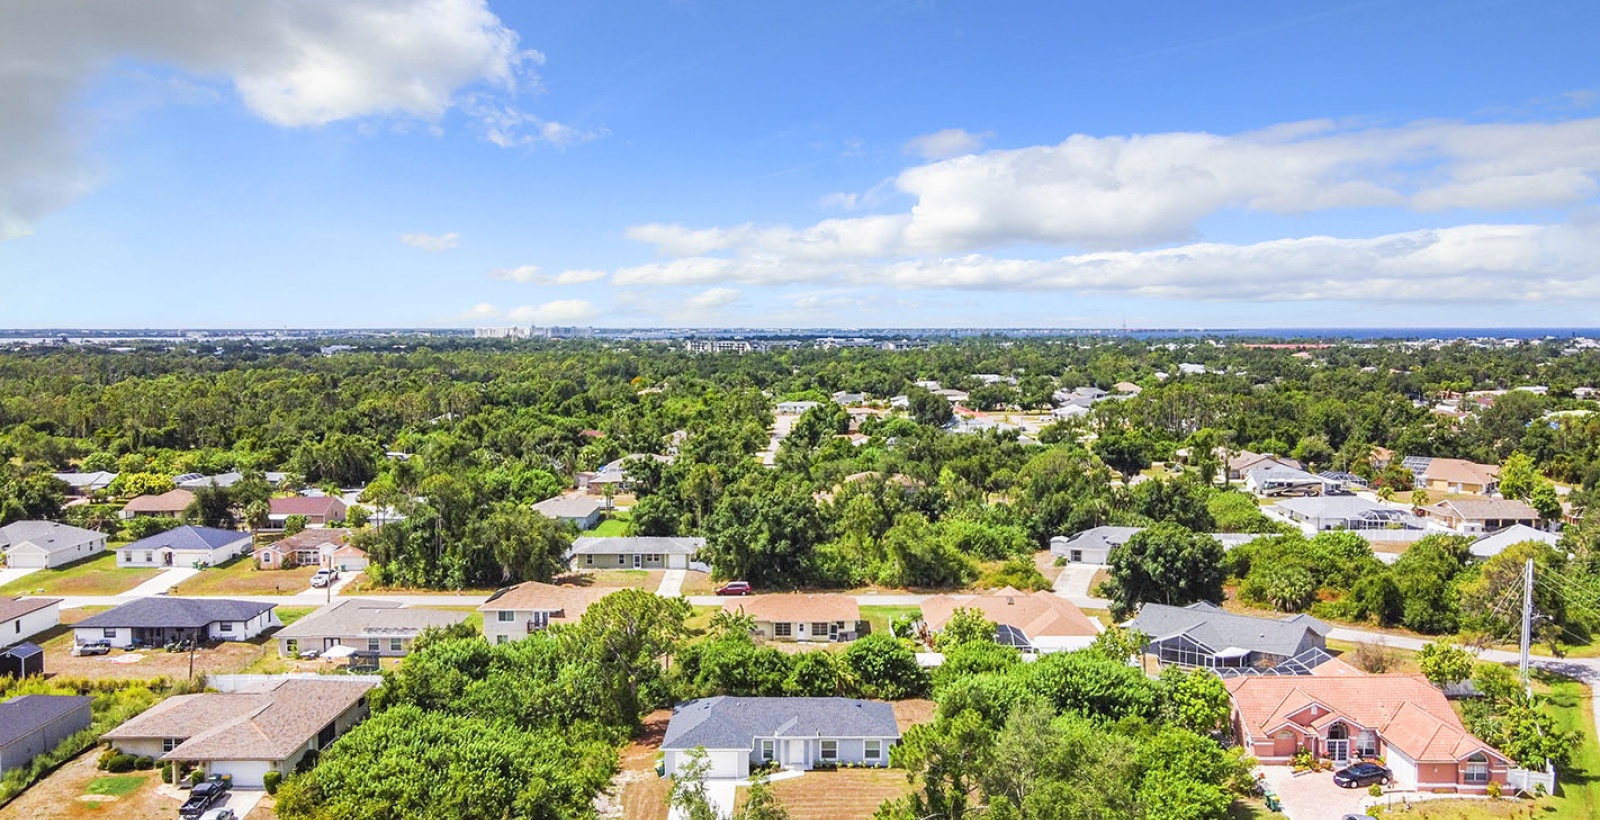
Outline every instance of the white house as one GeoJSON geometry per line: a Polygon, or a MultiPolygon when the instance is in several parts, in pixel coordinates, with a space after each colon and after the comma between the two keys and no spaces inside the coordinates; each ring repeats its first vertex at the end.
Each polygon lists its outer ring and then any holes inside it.
{"type": "Polygon", "coordinates": [[[60,599],[48,598],[0,598],[0,647],[6,647],[26,640],[59,624],[59,609],[60,599]]]}
{"type": "Polygon", "coordinates": [[[479,609],[483,614],[482,628],[486,639],[493,643],[505,643],[523,639],[554,624],[576,623],[589,606],[614,590],[610,588],[548,584],[530,581],[496,591],[479,609]]]}
{"type": "Polygon", "coordinates": [[[206,776],[230,776],[235,787],[261,788],[268,770],[287,776],[308,752],[324,749],[368,715],[367,694],[376,684],[358,679],[330,677],[326,679],[276,679],[235,691],[173,696],[101,736],[122,753],[200,765],[206,776]]]}
{"type": "Polygon", "coordinates": [[[205,527],[181,526],[125,545],[116,550],[118,567],[188,567],[196,565],[216,565],[251,552],[252,538],[249,533],[205,527]]]}
{"type": "Polygon", "coordinates": [[[74,624],[75,641],[79,644],[105,640],[115,647],[127,648],[137,644],[163,644],[176,640],[197,638],[201,640],[238,641],[251,639],[267,629],[283,625],[274,612],[276,604],[259,602],[210,598],[149,597],[136,599],[107,611],[96,614],[74,624]]]}
{"type": "Polygon", "coordinates": [[[573,570],[594,569],[687,569],[691,559],[705,544],[705,538],[681,537],[616,536],[612,537],[581,537],[574,540],[568,556],[573,570]]]}
{"type": "Polygon", "coordinates": [[[691,750],[704,748],[710,768],[706,776],[718,779],[747,778],[752,766],[772,762],[786,769],[807,770],[821,766],[848,763],[861,765],[888,766],[890,749],[901,737],[890,703],[827,697],[741,697],[721,696],[685,702],[676,706],[661,746],[666,774],[673,775],[691,750]]]}
{"type": "Polygon", "coordinates": [[[1069,536],[1055,536],[1050,539],[1050,550],[1053,555],[1066,559],[1070,563],[1081,563],[1103,565],[1107,563],[1109,552],[1114,548],[1121,545],[1144,528],[1137,527],[1100,526],[1069,536]]]}
{"type": "Polygon", "coordinates": [[[39,521],[18,521],[0,528],[0,551],[4,552],[7,565],[13,568],[53,568],[91,557],[104,551],[106,546],[106,536],[98,532],[55,522],[39,521]]]}

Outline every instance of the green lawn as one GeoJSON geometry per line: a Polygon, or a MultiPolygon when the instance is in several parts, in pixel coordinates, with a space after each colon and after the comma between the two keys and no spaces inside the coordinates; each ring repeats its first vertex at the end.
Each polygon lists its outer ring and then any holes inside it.
{"type": "Polygon", "coordinates": [[[621,513],[611,513],[598,525],[593,530],[585,531],[582,535],[595,537],[627,536],[631,516],[629,513],[623,512],[621,513]]]}
{"type": "Polygon", "coordinates": [[[278,607],[274,610],[284,627],[287,626],[315,611],[316,607],[278,607]]]}
{"type": "Polygon", "coordinates": [[[136,775],[122,775],[97,777],[86,785],[84,793],[90,795],[125,796],[136,791],[146,783],[146,777],[136,775]]]}
{"type": "Polygon", "coordinates": [[[115,552],[108,552],[56,569],[42,569],[0,587],[0,595],[45,594],[63,596],[107,596],[120,594],[159,574],[160,569],[117,569],[115,552]]]}
{"type": "Polygon", "coordinates": [[[861,618],[868,621],[873,633],[887,633],[892,619],[920,612],[920,608],[913,606],[860,606],[861,618]]]}
{"type": "Polygon", "coordinates": [[[265,595],[294,594],[310,588],[310,578],[318,570],[314,565],[283,570],[275,569],[256,569],[252,556],[246,556],[206,569],[177,585],[177,595],[265,595]]]}

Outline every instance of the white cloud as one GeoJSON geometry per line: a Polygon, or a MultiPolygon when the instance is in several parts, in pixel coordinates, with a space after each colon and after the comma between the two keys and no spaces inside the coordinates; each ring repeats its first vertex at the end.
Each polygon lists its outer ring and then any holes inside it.
{"type": "Polygon", "coordinates": [[[575,269],[565,270],[555,274],[545,274],[537,265],[525,265],[512,268],[502,268],[494,269],[489,272],[489,278],[496,280],[541,285],[571,285],[588,283],[603,279],[608,275],[606,271],[594,269],[575,269]]]}
{"type": "Polygon", "coordinates": [[[603,128],[587,130],[537,116],[505,103],[476,100],[467,106],[467,110],[482,126],[484,139],[502,148],[525,147],[546,144],[561,148],[588,142],[608,136],[609,131],[603,128]]]}
{"type": "Polygon", "coordinates": [[[513,321],[538,325],[557,325],[581,322],[591,319],[600,313],[595,306],[584,300],[556,300],[537,305],[523,306],[510,309],[505,315],[513,321]]]}
{"type": "MultiPolygon", "coordinates": [[[[1224,211],[1296,214],[1362,207],[1395,207],[1427,212],[1460,209],[1502,211],[1571,206],[1592,200],[1600,167],[1600,118],[1548,123],[1496,124],[1425,122],[1390,128],[1342,128],[1331,122],[1292,123],[1236,136],[1178,132],[1122,137],[1073,136],[1056,145],[992,151],[915,166],[897,176],[894,187],[916,200],[906,212],[828,220],[803,228],[742,225],[727,228],[653,224],[629,229],[629,238],[654,244],[661,256],[681,257],[720,253],[754,257],[775,253],[787,260],[851,261],[958,253],[1025,244],[1101,249],[1139,248],[1194,239],[1201,221],[1224,211]]],[[[831,200],[844,206],[853,202],[842,195],[831,200]]]]}
{"type": "Polygon", "coordinates": [[[487,303],[479,303],[463,313],[460,318],[469,320],[484,319],[491,319],[500,318],[502,314],[493,304],[487,303]]]}
{"type": "MultiPolygon", "coordinates": [[[[998,258],[979,254],[877,262],[830,263],[780,260],[770,257],[742,259],[688,258],[618,270],[614,282],[642,286],[701,285],[725,281],[761,286],[833,284],[857,287],[885,286],[907,290],[1062,291],[1200,300],[1280,302],[1339,301],[1382,305],[1390,303],[1600,300],[1600,224],[1569,226],[1515,225],[1471,225],[1358,239],[1318,236],[1248,244],[1198,243],[1160,250],[1086,253],[1042,260],[998,258]]],[[[795,307],[809,308],[823,304],[814,300],[795,307]]]]}
{"type": "Polygon", "coordinates": [[[920,157],[926,160],[941,160],[979,151],[988,140],[993,137],[992,132],[974,134],[958,128],[951,128],[916,137],[908,141],[904,147],[906,152],[920,157]]]}
{"type": "Polygon", "coordinates": [[[451,232],[438,235],[423,233],[409,233],[401,235],[400,240],[403,244],[428,252],[439,252],[456,248],[459,244],[459,234],[455,232],[451,232]]]}
{"type": "MultiPolygon", "coordinates": [[[[504,26],[483,0],[275,0],[143,0],[133,3],[87,0],[18,0],[0,5],[0,159],[0,240],[26,235],[38,218],[84,194],[93,176],[82,169],[66,111],[91,79],[121,59],[171,67],[199,78],[219,79],[231,84],[244,106],[263,120],[284,127],[317,126],[340,120],[385,115],[436,121],[455,104],[458,90],[480,83],[509,93],[530,82],[538,54],[520,49],[518,35],[504,26]]],[[[556,126],[556,139],[570,139],[556,126]]]]}
{"type": "Polygon", "coordinates": [[[741,294],[739,290],[725,287],[715,287],[689,297],[684,303],[691,311],[704,312],[715,311],[729,306],[736,302],[741,294]]]}

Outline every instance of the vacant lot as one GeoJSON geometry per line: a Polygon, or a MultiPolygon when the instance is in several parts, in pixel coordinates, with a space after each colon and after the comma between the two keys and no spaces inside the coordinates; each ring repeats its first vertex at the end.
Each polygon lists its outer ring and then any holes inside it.
{"type": "Polygon", "coordinates": [[[686,596],[701,596],[714,594],[717,584],[713,583],[709,574],[703,572],[687,571],[681,589],[681,595],[686,596]]]}
{"type": "Polygon", "coordinates": [[[620,791],[620,806],[613,804],[611,812],[602,812],[603,816],[624,818],[628,820],[667,820],[668,814],[667,802],[672,780],[656,776],[656,761],[659,747],[671,716],[670,710],[660,710],[645,717],[640,735],[621,751],[619,773],[613,781],[613,787],[620,791]]]}
{"type": "Polygon", "coordinates": [[[554,583],[607,588],[638,588],[653,592],[658,589],[665,574],[665,570],[605,569],[573,572],[556,578],[554,583]]]}
{"type": "Polygon", "coordinates": [[[159,794],[159,770],[111,776],[95,768],[99,749],[95,747],[78,756],[30,788],[0,811],[0,820],[76,820],[80,818],[104,818],[108,820],[168,820],[176,814],[179,802],[159,794]]]}
{"type": "Polygon", "coordinates": [[[88,559],[56,569],[41,569],[0,588],[0,595],[44,594],[62,596],[108,596],[120,594],[159,574],[160,569],[117,569],[115,553],[107,552],[88,559]]]}
{"type": "Polygon", "coordinates": [[[310,579],[317,569],[314,565],[280,570],[255,568],[253,557],[246,556],[202,571],[178,585],[175,592],[179,595],[218,596],[283,595],[294,594],[310,588],[310,579]]]}
{"type": "MultiPolygon", "coordinates": [[[[846,769],[831,772],[821,771],[808,772],[799,777],[772,782],[772,789],[779,802],[787,809],[792,820],[849,820],[853,818],[870,818],[883,802],[900,797],[910,792],[912,787],[903,770],[889,769],[846,769]]],[[[738,791],[737,804],[742,806],[749,790],[742,788],[738,791]]]]}
{"type": "Polygon", "coordinates": [[[932,721],[937,711],[937,705],[934,701],[927,699],[908,699],[892,703],[898,729],[903,734],[913,726],[932,721]]]}

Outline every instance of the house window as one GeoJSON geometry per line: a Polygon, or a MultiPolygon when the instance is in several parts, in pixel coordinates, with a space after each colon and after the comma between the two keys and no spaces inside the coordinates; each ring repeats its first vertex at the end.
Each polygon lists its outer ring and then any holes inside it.
{"type": "Polygon", "coordinates": [[[881,750],[882,740],[866,740],[865,745],[864,758],[868,761],[881,761],[881,750]]]}
{"type": "Polygon", "coordinates": [[[234,624],[231,622],[221,622],[218,628],[220,632],[232,633],[234,624]]]}
{"type": "Polygon", "coordinates": [[[594,559],[593,555],[584,555],[585,561],[584,560],[585,565],[592,566],[594,563],[594,559]]]}
{"type": "Polygon", "coordinates": [[[502,634],[496,636],[496,644],[504,644],[509,642],[509,636],[502,634]]]}
{"type": "Polygon", "coordinates": [[[760,741],[760,752],[762,761],[770,763],[774,760],[774,741],[769,739],[760,741]]]}
{"type": "Polygon", "coordinates": [[[773,632],[775,637],[788,637],[792,636],[792,624],[788,622],[775,622],[773,625],[773,632]]]}
{"type": "Polygon", "coordinates": [[[536,629],[543,629],[548,627],[551,613],[548,611],[539,610],[535,611],[531,614],[530,624],[536,629]]]}
{"type": "Polygon", "coordinates": [[[184,741],[180,738],[163,738],[161,742],[161,747],[163,754],[170,752],[184,741]]]}
{"type": "Polygon", "coordinates": [[[1357,756],[1364,758],[1374,758],[1379,756],[1377,738],[1376,733],[1369,730],[1362,730],[1357,737],[1356,742],[1357,756]]]}
{"type": "Polygon", "coordinates": [[[660,554],[645,554],[645,562],[660,562],[661,558],[660,554]]]}
{"type": "Polygon", "coordinates": [[[502,623],[513,622],[515,621],[515,612],[503,610],[497,613],[497,621],[502,623]]]}
{"type": "Polygon", "coordinates": [[[1083,551],[1074,549],[1069,552],[1069,562],[1076,563],[1080,563],[1083,561],[1082,552],[1083,551]]]}
{"type": "Polygon", "coordinates": [[[380,648],[380,639],[376,638],[369,638],[368,643],[368,652],[377,652],[380,648]]]}
{"type": "Polygon", "coordinates": [[[390,641],[390,650],[396,652],[404,651],[404,646],[403,639],[399,638],[392,638],[390,641]]]}
{"type": "Polygon", "coordinates": [[[825,622],[816,622],[811,624],[811,630],[813,637],[826,637],[829,633],[829,624],[825,622]]]}
{"type": "Polygon", "coordinates": [[[154,556],[153,551],[145,551],[144,554],[144,559],[143,559],[145,563],[154,563],[154,556]]]}
{"type": "Polygon", "coordinates": [[[1467,757],[1463,767],[1463,782],[1470,784],[1483,784],[1488,782],[1489,776],[1489,765],[1487,756],[1480,752],[1467,757]]]}
{"type": "Polygon", "coordinates": [[[618,562],[618,566],[625,566],[627,561],[627,556],[622,554],[617,555],[618,562]]]}
{"type": "Polygon", "coordinates": [[[820,740],[820,759],[828,761],[837,760],[838,755],[837,744],[837,740],[820,740]]]}
{"type": "Polygon", "coordinates": [[[286,645],[285,647],[288,654],[293,655],[298,654],[298,643],[297,639],[286,639],[286,645]]]}
{"type": "Polygon", "coordinates": [[[108,628],[103,630],[103,637],[107,639],[115,639],[117,636],[115,628],[108,628]]]}

